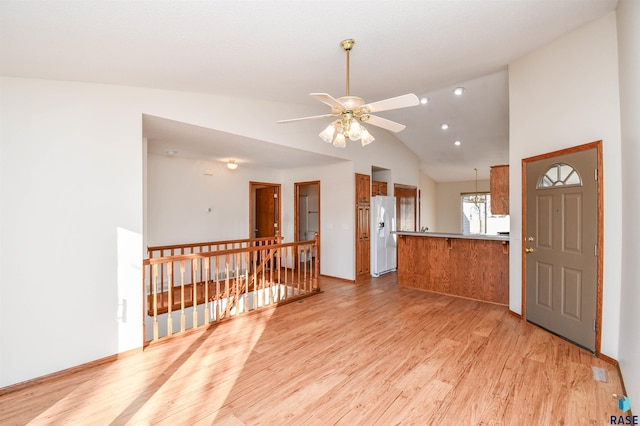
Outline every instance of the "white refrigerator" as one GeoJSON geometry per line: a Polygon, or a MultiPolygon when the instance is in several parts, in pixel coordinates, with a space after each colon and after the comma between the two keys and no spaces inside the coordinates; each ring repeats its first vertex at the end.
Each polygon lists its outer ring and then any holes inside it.
{"type": "Polygon", "coordinates": [[[397,265],[396,240],[397,236],[390,233],[395,230],[396,222],[396,204],[395,197],[391,196],[375,196],[371,198],[371,232],[370,236],[371,250],[371,275],[376,278],[382,274],[396,270],[397,265]]]}

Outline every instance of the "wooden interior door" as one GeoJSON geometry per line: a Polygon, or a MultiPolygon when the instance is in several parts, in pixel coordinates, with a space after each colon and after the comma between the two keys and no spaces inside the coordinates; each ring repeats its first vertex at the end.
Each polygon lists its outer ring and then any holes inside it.
{"type": "Polygon", "coordinates": [[[356,207],[357,213],[357,223],[356,236],[357,240],[356,251],[356,279],[367,277],[370,275],[370,258],[371,254],[370,237],[370,205],[359,205],[356,207]]]}
{"type": "Polygon", "coordinates": [[[396,222],[398,231],[416,231],[417,205],[417,187],[405,185],[395,184],[394,187],[394,195],[396,198],[396,222]]]}
{"type": "Polygon", "coordinates": [[[598,284],[598,185],[597,177],[598,157],[596,148],[525,162],[525,239],[526,319],[591,351],[596,351],[596,331],[598,284]]]}
{"type": "Polygon", "coordinates": [[[269,184],[250,182],[252,196],[250,206],[250,215],[252,219],[252,232],[253,238],[270,237],[278,235],[280,224],[280,207],[279,200],[280,184],[269,184]]]}
{"type": "Polygon", "coordinates": [[[355,270],[355,281],[368,277],[370,274],[370,213],[371,181],[369,175],[355,174],[355,192],[356,196],[355,217],[355,270]]]}

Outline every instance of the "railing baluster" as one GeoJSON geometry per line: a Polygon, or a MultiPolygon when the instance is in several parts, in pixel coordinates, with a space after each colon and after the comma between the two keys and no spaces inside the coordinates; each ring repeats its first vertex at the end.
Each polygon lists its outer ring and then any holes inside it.
{"type": "Polygon", "coordinates": [[[173,301],[173,262],[169,262],[167,265],[168,285],[168,306],[167,333],[170,337],[173,333],[173,328],[172,311],[173,305],[172,307],[173,301]]]}
{"type": "Polygon", "coordinates": [[[215,315],[216,321],[220,320],[221,311],[220,306],[222,298],[221,296],[220,283],[219,279],[220,277],[219,270],[220,272],[220,256],[216,256],[216,272],[215,270],[216,278],[216,305],[215,309],[216,309],[215,315]]]}
{"type": "Polygon", "coordinates": [[[258,293],[259,287],[258,289],[257,272],[257,254],[258,252],[254,250],[250,252],[251,257],[252,261],[251,260],[252,268],[252,273],[253,281],[252,279],[253,291],[253,301],[254,309],[258,309],[258,293]]]}
{"type": "Polygon", "coordinates": [[[204,314],[204,325],[209,324],[210,320],[210,312],[209,289],[209,267],[210,257],[205,257],[203,260],[204,263],[203,268],[205,271],[204,275],[205,279],[204,284],[204,301],[205,305],[204,314]]]}
{"type": "Polygon", "coordinates": [[[197,305],[198,307],[197,288],[198,283],[196,279],[197,273],[197,258],[192,259],[192,303],[193,311],[192,328],[198,328],[198,312],[197,305]]]}
{"type": "Polygon", "coordinates": [[[282,300],[281,289],[282,285],[281,280],[281,261],[282,249],[281,247],[277,249],[276,248],[277,257],[276,261],[277,275],[277,299],[278,303],[282,300]]]}
{"type": "Polygon", "coordinates": [[[235,315],[240,315],[240,308],[239,303],[241,295],[241,290],[240,286],[241,280],[241,275],[239,269],[239,265],[240,261],[239,254],[236,253],[235,258],[235,270],[234,274],[235,282],[235,304],[236,308],[235,311],[235,315]]]}
{"type": "Polygon", "coordinates": [[[298,295],[300,295],[300,277],[301,271],[299,270],[303,269],[300,267],[300,257],[301,259],[300,252],[300,246],[298,246],[298,264],[296,265],[296,269],[298,269],[298,283],[296,284],[298,288],[298,295]]]}
{"type": "Polygon", "coordinates": [[[184,332],[186,328],[185,304],[184,281],[185,266],[185,262],[183,259],[180,263],[181,285],[181,291],[180,289],[181,299],[181,318],[180,316],[181,324],[181,332],[184,332]]]}
{"type": "MultiPolygon", "coordinates": [[[[227,305],[230,301],[229,287],[229,258],[228,260],[229,255],[225,255],[225,296],[227,305]]],[[[225,312],[228,312],[227,307],[226,305],[225,308],[225,312]]]]}
{"type": "Polygon", "coordinates": [[[288,264],[290,260],[291,256],[291,247],[286,247],[285,250],[286,258],[284,276],[285,277],[284,279],[285,287],[289,287],[287,286],[288,282],[288,264]]]}
{"type": "Polygon", "coordinates": [[[267,300],[268,295],[266,294],[267,290],[266,291],[265,270],[265,266],[266,252],[263,248],[261,251],[261,286],[263,291],[262,298],[262,306],[264,306],[268,305],[268,298],[267,300]]]}
{"type": "Polygon", "coordinates": [[[152,279],[149,281],[152,287],[153,299],[153,340],[157,341],[159,337],[158,319],[157,300],[158,271],[158,264],[153,264],[153,270],[152,279]]]}
{"type": "MultiPolygon", "coordinates": [[[[250,272],[249,269],[249,252],[245,252],[244,260],[245,274],[245,287],[246,285],[245,292],[245,310],[247,311],[249,308],[249,286],[250,288],[249,277],[250,272]]],[[[255,310],[255,305],[254,308],[255,310]]]]}

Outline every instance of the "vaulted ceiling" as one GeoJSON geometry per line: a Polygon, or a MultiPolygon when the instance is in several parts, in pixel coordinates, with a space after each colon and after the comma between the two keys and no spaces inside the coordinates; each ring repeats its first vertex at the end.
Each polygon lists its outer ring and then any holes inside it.
{"type": "MultiPolygon", "coordinates": [[[[326,92],[337,98],[345,93],[345,55],[339,44],[345,37],[357,40],[351,55],[351,93],[371,102],[407,93],[429,98],[428,104],[379,114],[408,126],[395,136],[419,157],[422,171],[437,181],[473,180],[475,167],[487,178],[489,165],[508,163],[508,63],[616,8],[617,0],[509,0],[327,1],[231,0],[205,1],[31,1],[3,0],[0,4],[0,69],[1,75],[116,84],[218,94],[296,104],[317,108],[317,114],[327,113],[326,106],[307,96],[312,92],[326,92]],[[462,96],[454,96],[452,90],[460,85],[466,89],[462,96]],[[447,122],[450,128],[444,132],[439,126],[447,122]]],[[[147,120],[148,132],[165,145],[173,142],[198,147],[206,135],[181,123],[147,120]]],[[[246,155],[260,156],[261,144],[227,135],[235,146],[247,143],[246,155]]],[[[313,165],[315,156],[291,151],[291,155],[313,165]]],[[[265,166],[278,167],[277,158],[287,160],[287,149],[265,166]]],[[[222,140],[214,148],[219,151],[232,148],[222,140]]],[[[318,122],[318,132],[329,122],[318,122]]],[[[371,127],[372,133],[385,131],[371,127]]]]}

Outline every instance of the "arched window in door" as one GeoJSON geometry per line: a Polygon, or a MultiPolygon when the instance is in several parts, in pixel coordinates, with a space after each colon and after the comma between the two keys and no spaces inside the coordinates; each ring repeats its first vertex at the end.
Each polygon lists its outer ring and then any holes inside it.
{"type": "Polygon", "coordinates": [[[574,169],[571,165],[564,163],[556,163],[549,167],[539,180],[537,185],[537,189],[543,189],[562,186],[582,186],[582,180],[577,170],[574,169]]]}

